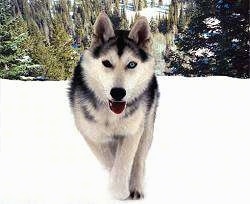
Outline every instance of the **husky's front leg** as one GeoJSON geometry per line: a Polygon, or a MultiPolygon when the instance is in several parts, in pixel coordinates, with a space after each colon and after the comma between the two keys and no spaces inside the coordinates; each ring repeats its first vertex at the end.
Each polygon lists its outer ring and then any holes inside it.
{"type": "Polygon", "coordinates": [[[144,197],[143,188],[144,179],[145,167],[145,162],[147,155],[148,152],[152,142],[153,134],[153,123],[151,124],[147,124],[138,146],[136,154],[134,160],[130,178],[130,182],[129,186],[130,192],[130,198],[133,199],[140,199],[144,197]]]}
{"type": "Polygon", "coordinates": [[[144,181],[145,165],[145,161],[152,142],[155,118],[156,106],[156,101],[155,101],[148,115],[145,125],[144,131],[139,143],[136,154],[134,160],[133,167],[131,173],[129,188],[130,188],[130,198],[133,199],[140,199],[144,197],[143,188],[144,181]]]}
{"type": "Polygon", "coordinates": [[[105,143],[97,143],[90,140],[89,138],[85,137],[85,139],[92,151],[96,157],[107,170],[111,170],[113,165],[114,160],[114,156],[111,151],[110,145],[105,143]]]}
{"type": "Polygon", "coordinates": [[[134,135],[132,135],[122,138],[118,145],[115,159],[113,167],[111,171],[110,186],[110,188],[112,192],[114,197],[121,200],[128,198],[130,194],[129,187],[129,181],[132,168],[133,162],[138,146],[141,137],[143,132],[143,128],[139,128],[141,129],[134,135]]]}

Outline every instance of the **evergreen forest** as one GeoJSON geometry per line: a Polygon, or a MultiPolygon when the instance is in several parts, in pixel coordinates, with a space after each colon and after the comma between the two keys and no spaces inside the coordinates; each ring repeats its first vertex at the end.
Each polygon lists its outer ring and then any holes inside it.
{"type": "Polygon", "coordinates": [[[155,68],[156,75],[210,76],[218,75],[242,78],[249,78],[250,73],[249,62],[249,0],[171,0],[167,1],[127,0],[105,0],[101,1],[89,0],[0,0],[0,78],[22,80],[67,80],[72,76],[73,70],[79,60],[84,49],[89,47],[93,30],[93,25],[100,11],[105,11],[112,21],[114,29],[129,29],[140,15],[147,15],[153,37],[153,51],[157,64],[155,68]]]}

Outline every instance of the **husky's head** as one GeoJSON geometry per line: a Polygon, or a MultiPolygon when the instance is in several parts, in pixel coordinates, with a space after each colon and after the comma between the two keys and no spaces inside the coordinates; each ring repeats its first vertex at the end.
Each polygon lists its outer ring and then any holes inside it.
{"type": "Polygon", "coordinates": [[[122,112],[125,109],[126,103],[131,103],[145,91],[153,75],[155,62],[153,57],[150,54],[151,37],[150,28],[146,18],[140,16],[130,31],[114,31],[110,20],[106,14],[103,11],[98,17],[94,25],[94,34],[90,48],[84,52],[83,59],[81,63],[84,68],[85,79],[88,85],[95,93],[102,102],[109,104],[110,109],[117,114],[122,112]]]}

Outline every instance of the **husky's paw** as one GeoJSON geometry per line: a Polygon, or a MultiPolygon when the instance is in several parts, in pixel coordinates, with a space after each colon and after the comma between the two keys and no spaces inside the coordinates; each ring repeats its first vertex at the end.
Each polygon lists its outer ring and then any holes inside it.
{"type": "Polygon", "coordinates": [[[145,198],[144,197],[144,196],[143,192],[137,191],[138,190],[134,190],[130,191],[130,194],[129,199],[133,200],[137,200],[145,198]]]}
{"type": "Polygon", "coordinates": [[[130,194],[130,193],[129,191],[125,189],[121,189],[117,188],[118,189],[112,188],[114,189],[111,189],[112,194],[114,198],[120,200],[124,200],[128,198],[130,194]]]}
{"type": "Polygon", "coordinates": [[[124,200],[128,198],[130,194],[128,187],[129,186],[125,184],[127,183],[119,182],[111,182],[110,185],[110,190],[114,198],[120,200],[124,200]]]}

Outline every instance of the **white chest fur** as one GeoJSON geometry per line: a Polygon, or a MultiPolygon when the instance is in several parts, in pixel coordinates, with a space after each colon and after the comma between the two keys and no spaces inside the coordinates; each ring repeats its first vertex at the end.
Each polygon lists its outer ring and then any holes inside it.
{"type": "Polygon", "coordinates": [[[113,140],[115,136],[130,136],[135,134],[139,129],[143,127],[145,116],[146,107],[142,106],[135,111],[132,116],[125,117],[125,111],[120,114],[116,114],[111,111],[108,107],[103,106],[95,110],[87,109],[94,118],[91,120],[87,119],[83,112],[80,103],[75,104],[74,110],[75,122],[78,129],[84,137],[87,137],[93,141],[98,142],[107,142],[113,140]]]}

